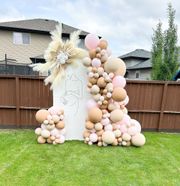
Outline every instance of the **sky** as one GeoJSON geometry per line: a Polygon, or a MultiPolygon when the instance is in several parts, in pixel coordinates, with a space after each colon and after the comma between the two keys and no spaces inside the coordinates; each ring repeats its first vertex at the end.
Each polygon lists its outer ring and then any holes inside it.
{"type": "Polygon", "coordinates": [[[163,29],[167,29],[167,5],[170,1],[176,11],[176,18],[175,22],[179,28],[178,33],[179,41],[180,39],[180,0],[116,0],[0,0],[0,22],[26,19],[41,18],[57,20],[58,21],[91,33],[97,34],[107,40],[114,56],[119,56],[128,52],[130,52],[136,49],[140,49],[151,50],[151,40],[153,32],[153,28],[155,28],[160,19],[163,24],[163,29]]]}

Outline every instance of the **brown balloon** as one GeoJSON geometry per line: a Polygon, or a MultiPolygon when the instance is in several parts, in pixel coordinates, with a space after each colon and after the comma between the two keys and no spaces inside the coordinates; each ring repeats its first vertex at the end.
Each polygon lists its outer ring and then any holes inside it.
{"type": "Polygon", "coordinates": [[[97,79],[95,78],[89,78],[89,82],[93,85],[97,83],[97,79]]]}
{"type": "Polygon", "coordinates": [[[101,121],[102,117],[102,111],[98,108],[91,108],[88,113],[89,120],[94,123],[97,123],[101,121]]]}
{"type": "Polygon", "coordinates": [[[101,54],[99,52],[98,54],[97,52],[96,57],[100,59],[101,58],[101,54]]]}
{"type": "Polygon", "coordinates": [[[115,101],[120,102],[124,100],[126,98],[127,94],[126,90],[120,87],[116,87],[118,88],[114,88],[112,95],[112,97],[115,101]]]}
{"type": "Polygon", "coordinates": [[[96,51],[97,50],[93,49],[89,51],[89,57],[92,59],[96,57],[96,51]]]}
{"type": "Polygon", "coordinates": [[[108,42],[107,41],[102,39],[102,41],[101,39],[98,45],[101,49],[107,49],[108,45],[108,42]]]}
{"type": "Polygon", "coordinates": [[[87,130],[86,129],[83,133],[83,137],[85,138],[90,136],[90,132],[87,130]]]}
{"type": "MultiPolygon", "coordinates": [[[[103,88],[107,85],[106,84],[104,77],[100,77],[97,81],[97,85],[101,88],[103,88]]],[[[103,91],[103,90],[102,89],[102,91],[103,91]]]]}
{"type": "Polygon", "coordinates": [[[87,129],[92,130],[94,127],[94,123],[93,123],[89,121],[87,121],[85,126],[86,126],[87,129]]]}
{"type": "Polygon", "coordinates": [[[56,124],[56,128],[61,129],[63,129],[65,125],[64,122],[65,121],[60,121],[56,124]]]}

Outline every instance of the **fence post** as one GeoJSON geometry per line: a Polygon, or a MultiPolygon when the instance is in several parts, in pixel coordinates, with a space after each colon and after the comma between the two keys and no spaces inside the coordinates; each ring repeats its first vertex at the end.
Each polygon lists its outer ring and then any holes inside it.
{"type": "Polygon", "coordinates": [[[166,81],[163,88],[162,99],[160,111],[160,117],[158,125],[158,131],[160,131],[162,124],[164,112],[166,97],[167,99],[167,94],[168,82],[166,81]]]}
{"type": "Polygon", "coordinates": [[[19,85],[19,77],[15,77],[15,81],[16,93],[16,125],[19,129],[20,125],[20,96],[19,93],[20,95],[19,88],[20,88],[19,85]]]}

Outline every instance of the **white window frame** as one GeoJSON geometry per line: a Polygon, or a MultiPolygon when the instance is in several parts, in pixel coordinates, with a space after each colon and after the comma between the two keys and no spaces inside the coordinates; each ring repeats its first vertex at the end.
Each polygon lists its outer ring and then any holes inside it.
{"type": "Polygon", "coordinates": [[[20,32],[13,32],[13,44],[18,45],[30,45],[31,43],[31,34],[30,33],[20,32]],[[17,34],[17,33],[22,35],[23,38],[23,34],[28,34],[29,36],[29,43],[23,43],[23,39],[22,38],[22,43],[16,43],[15,38],[15,34],[17,34]]]}

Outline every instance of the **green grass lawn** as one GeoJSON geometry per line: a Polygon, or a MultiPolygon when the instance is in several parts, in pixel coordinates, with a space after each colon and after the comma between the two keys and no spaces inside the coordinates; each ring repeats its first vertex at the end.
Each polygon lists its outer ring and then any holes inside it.
{"type": "Polygon", "coordinates": [[[130,147],[104,147],[90,146],[78,141],[69,141],[64,144],[55,146],[46,144],[42,145],[37,144],[33,130],[0,130],[0,186],[53,186],[102,186],[121,186],[130,185],[153,185],[157,186],[162,185],[167,186],[176,185],[180,185],[180,134],[151,133],[145,133],[147,143],[142,148],[130,147]]]}

